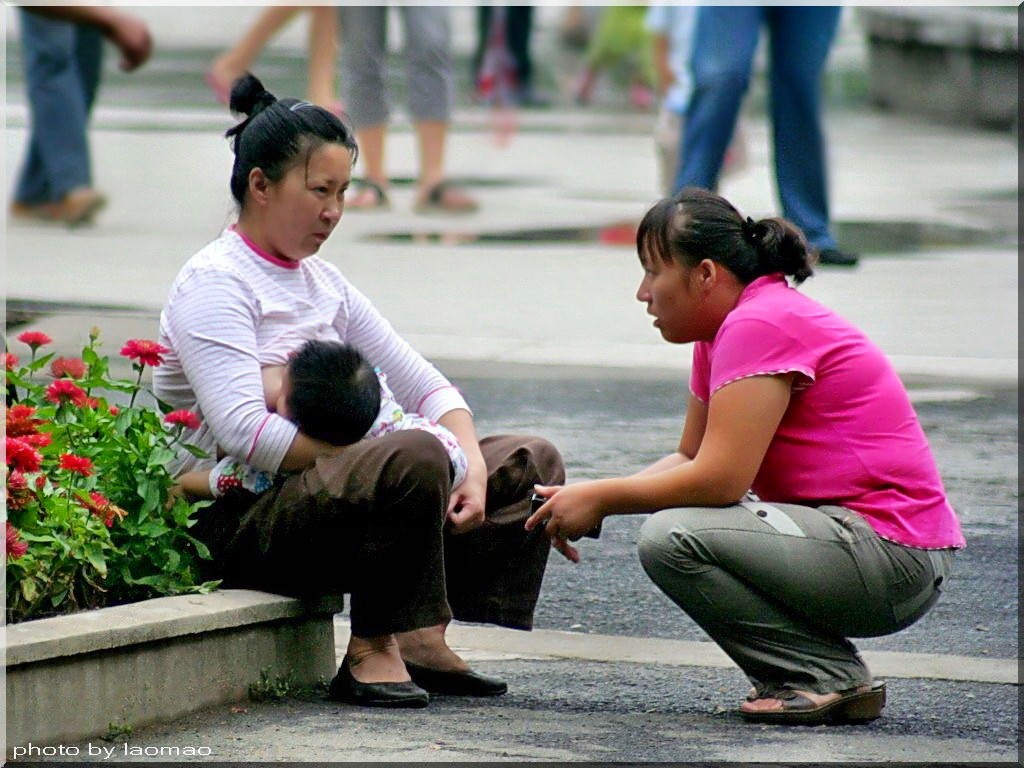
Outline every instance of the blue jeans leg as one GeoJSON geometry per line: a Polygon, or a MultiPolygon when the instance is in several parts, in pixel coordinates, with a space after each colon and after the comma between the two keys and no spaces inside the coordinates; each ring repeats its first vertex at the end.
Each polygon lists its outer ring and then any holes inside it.
{"type": "Polygon", "coordinates": [[[830,230],[827,182],[827,165],[821,113],[821,77],[838,25],[841,7],[789,7],[779,6],[768,9],[770,44],[770,96],[776,177],[783,214],[803,230],[811,245],[819,249],[836,248],[836,242],[830,230]]]}
{"type": "Polygon", "coordinates": [[[27,153],[15,192],[15,199],[21,203],[34,204],[59,201],[72,189],[92,184],[86,131],[89,112],[97,88],[102,57],[102,37],[97,30],[22,12],[20,16],[23,60],[30,112],[31,128],[27,153]]]}
{"type": "Polygon", "coordinates": [[[680,151],[680,166],[674,185],[676,191],[689,185],[713,190],[716,186],[725,154],[733,135],[743,97],[748,87],[752,62],[766,8],[756,6],[738,7],[721,7],[701,6],[697,15],[691,64],[693,90],[687,110],[680,151]]]}

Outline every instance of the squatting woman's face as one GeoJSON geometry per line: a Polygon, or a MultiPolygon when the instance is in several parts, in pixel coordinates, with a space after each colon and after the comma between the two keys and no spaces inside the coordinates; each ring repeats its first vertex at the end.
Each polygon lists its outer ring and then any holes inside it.
{"type": "Polygon", "coordinates": [[[266,218],[264,231],[275,256],[291,260],[300,260],[316,253],[332,233],[343,213],[345,193],[350,183],[352,159],[350,151],[340,144],[329,143],[316,148],[309,156],[308,163],[302,161],[290,169],[281,180],[269,184],[264,212],[266,218]]]}
{"type": "Polygon", "coordinates": [[[653,325],[658,329],[665,340],[674,343],[684,343],[697,340],[701,294],[690,285],[692,269],[684,267],[674,260],[664,261],[646,252],[640,257],[644,273],[635,297],[647,306],[647,313],[655,318],[653,325]]]}

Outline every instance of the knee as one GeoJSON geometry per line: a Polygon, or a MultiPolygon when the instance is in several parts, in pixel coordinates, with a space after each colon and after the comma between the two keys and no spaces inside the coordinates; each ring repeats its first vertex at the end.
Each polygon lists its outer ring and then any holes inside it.
{"type": "Polygon", "coordinates": [[[385,468],[383,480],[384,485],[403,494],[428,492],[436,488],[446,497],[450,489],[450,470],[448,454],[441,442],[433,435],[423,430],[411,429],[393,433],[387,437],[391,444],[390,456],[385,468]]]}
{"type": "Polygon", "coordinates": [[[538,483],[544,485],[559,485],[565,483],[565,474],[564,461],[560,452],[554,444],[543,438],[531,436],[525,439],[524,448],[532,458],[532,463],[536,468],[538,483]]]}
{"type": "Polygon", "coordinates": [[[712,96],[718,95],[722,96],[745,93],[749,85],[750,74],[749,69],[735,64],[724,63],[716,66],[695,67],[693,74],[694,84],[694,90],[712,96]]]}
{"type": "Polygon", "coordinates": [[[696,540],[680,515],[680,510],[664,510],[651,515],[640,528],[638,543],[638,556],[645,571],[652,580],[659,583],[659,576],[671,572],[676,574],[702,569],[706,564],[706,559],[701,556],[696,540]]]}

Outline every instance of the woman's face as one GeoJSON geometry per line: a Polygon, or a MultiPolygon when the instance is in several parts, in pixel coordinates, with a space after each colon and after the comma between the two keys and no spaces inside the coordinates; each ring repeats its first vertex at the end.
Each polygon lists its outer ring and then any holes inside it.
{"type": "Polygon", "coordinates": [[[350,151],[340,144],[327,143],[310,152],[308,163],[300,162],[288,171],[280,181],[267,183],[264,211],[264,232],[274,255],[286,259],[296,261],[317,253],[340,220],[344,206],[344,197],[350,181],[352,159],[350,151]]]}
{"type": "Polygon", "coordinates": [[[645,249],[641,262],[644,274],[635,297],[647,305],[647,313],[655,318],[653,325],[658,329],[665,340],[674,343],[687,343],[701,338],[700,309],[703,297],[698,285],[694,285],[694,269],[685,267],[673,259],[666,261],[654,257],[645,249]]]}

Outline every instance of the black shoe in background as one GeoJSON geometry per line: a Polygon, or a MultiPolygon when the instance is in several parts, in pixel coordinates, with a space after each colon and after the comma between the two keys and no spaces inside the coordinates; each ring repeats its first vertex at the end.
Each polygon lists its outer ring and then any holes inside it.
{"type": "Polygon", "coordinates": [[[818,263],[822,265],[841,266],[851,267],[857,265],[860,257],[856,254],[841,251],[837,249],[824,249],[819,252],[818,263]]]}

